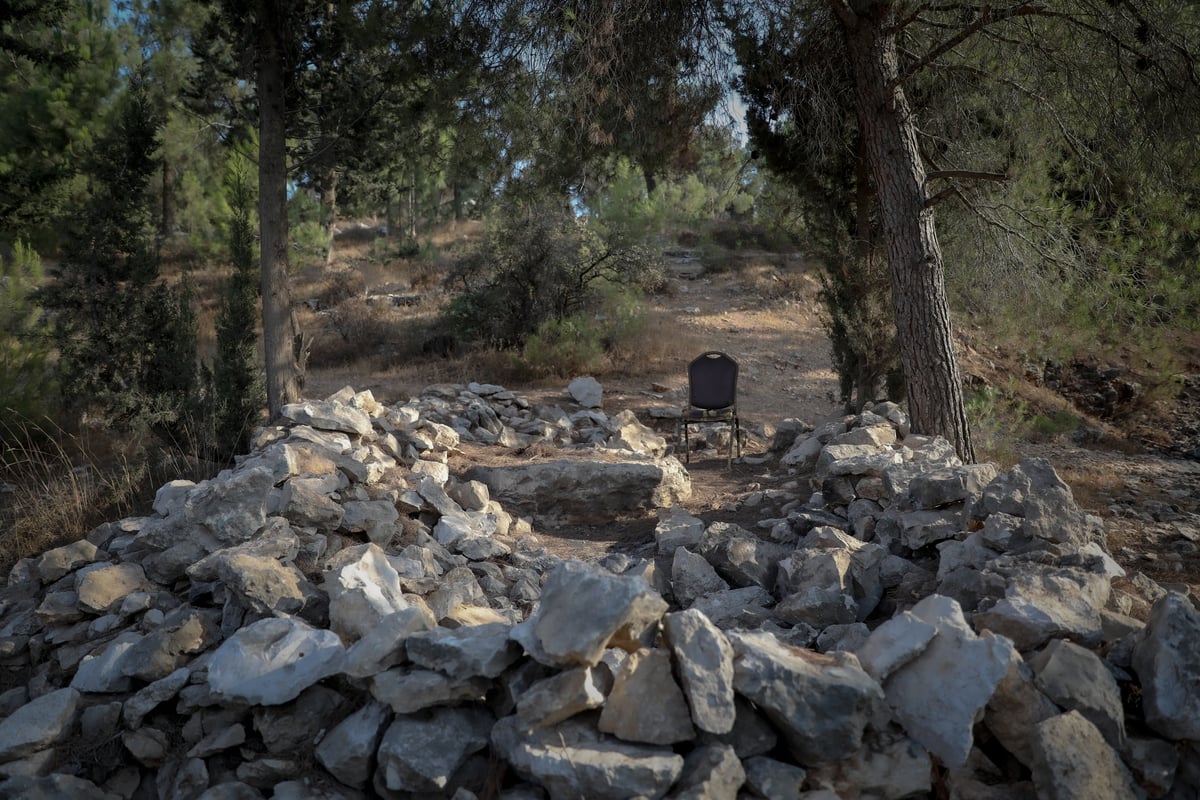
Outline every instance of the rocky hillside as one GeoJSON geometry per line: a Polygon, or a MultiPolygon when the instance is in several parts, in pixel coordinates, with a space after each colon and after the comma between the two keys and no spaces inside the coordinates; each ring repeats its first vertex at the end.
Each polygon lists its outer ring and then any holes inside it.
{"type": "Polygon", "coordinates": [[[213,480],[162,486],[151,514],[103,525],[84,539],[16,565],[1,598],[0,796],[63,798],[692,798],[1196,798],[1200,788],[1200,614],[1187,590],[1124,571],[1109,555],[1103,522],[1083,512],[1048,461],[1030,459],[1009,470],[960,463],[943,440],[912,434],[900,409],[890,405],[816,429],[781,424],[774,458],[798,474],[792,489],[758,496],[753,523],[706,522],[680,508],[691,490],[688,472],[636,418],[585,406],[539,406],[496,385],[438,387],[403,405],[386,406],[351,390],[286,409],[287,425],[261,432],[253,451],[213,480]],[[545,548],[538,534],[574,520],[657,513],[653,547],[589,562],[562,558],[545,548]],[[467,474],[449,468],[466,442],[505,450],[504,464],[467,474]]]}

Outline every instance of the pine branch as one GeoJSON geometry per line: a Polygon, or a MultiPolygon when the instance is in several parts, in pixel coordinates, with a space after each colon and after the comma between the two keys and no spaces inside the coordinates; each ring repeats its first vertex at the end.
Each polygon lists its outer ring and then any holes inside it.
{"type": "Polygon", "coordinates": [[[1008,180],[1009,176],[1004,173],[985,172],[979,171],[956,169],[951,169],[947,170],[937,170],[928,172],[926,177],[930,180],[937,179],[953,179],[986,180],[990,181],[1003,182],[1008,180]]]}
{"type": "Polygon", "coordinates": [[[1045,6],[1029,3],[1025,3],[1006,9],[994,10],[988,5],[983,6],[979,16],[952,36],[935,46],[924,55],[906,68],[893,82],[888,91],[894,91],[896,87],[921,70],[930,65],[943,55],[968,39],[992,25],[1022,16],[1061,16],[1056,12],[1051,12],[1045,6]]]}

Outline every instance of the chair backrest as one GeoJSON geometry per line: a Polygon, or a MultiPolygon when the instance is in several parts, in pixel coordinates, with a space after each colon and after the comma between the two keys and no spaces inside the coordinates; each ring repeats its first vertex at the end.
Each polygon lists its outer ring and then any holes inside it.
{"type": "Polygon", "coordinates": [[[689,391],[689,402],[691,406],[704,409],[719,409],[734,405],[736,401],[738,372],[739,368],[737,362],[725,353],[717,351],[709,351],[692,360],[688,367],[689,391]]]}

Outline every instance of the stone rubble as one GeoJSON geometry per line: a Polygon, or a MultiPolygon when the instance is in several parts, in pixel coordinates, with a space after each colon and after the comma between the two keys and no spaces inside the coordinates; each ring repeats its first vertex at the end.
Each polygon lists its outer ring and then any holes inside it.
{"type": "Polygon", "coordinates": [[[160,489],[151,514],[100,526],[83,540],[16,564],[0,597],[0,796],[63,798],[600,798],[1150,798],[1200,797],[1200,615],[1193,598],[1123,572],[1108,556],[1101,522],[1083,513],[1047,461],[1029,460],[1005,472],[992,465],[962,465],[944,441],[912,433],[902,411],[891,403],[816,428],[787,420],[775,431],[775,458],[798,475],[787,491],[749,492],[742,503],[763,513],[755,529],[703,521],[682,510],[688,476],[659,437],[628,414],[609,416],[599,409],[599,387],[586,382],[572,390],[584,409],[540,408],[495,385],[436,386],[404,405],[388,407],[353,389],[286,408],[287,424],[259,432],[253,451],[209,482],[174,481],[160,489]],[[532,528],[575,513],[613,514],[658,508],[656,536],[634,555],[615,554],[596,564],[556,558],[541,547],[532,528]],[[539,442],[576,454],[605,450],[627,472],[613,482],[581,468],[451,475],[446,462],[463,440],[520,449],[539,442]]]}

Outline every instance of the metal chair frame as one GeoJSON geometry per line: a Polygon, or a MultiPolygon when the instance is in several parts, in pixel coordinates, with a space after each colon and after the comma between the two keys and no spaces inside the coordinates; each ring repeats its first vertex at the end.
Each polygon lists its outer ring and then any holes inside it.
{"type": "Polygon", "coordinates": [[[736,444],[738,459],[742,457],[740,435],[740,421],[737,409],[737,388],[739,365],[733,358],[720,351],[708,351],[693,359],[688,366],[689,395],[687,404],[682,411],[681,422],[685,447],[685,461],[690,464],[690,426],[715,422],[730,423],[731,433],[728,456],[728,468],[732,467],[733,450],[736,444]]]}

